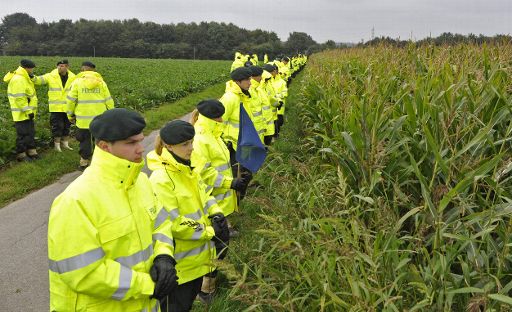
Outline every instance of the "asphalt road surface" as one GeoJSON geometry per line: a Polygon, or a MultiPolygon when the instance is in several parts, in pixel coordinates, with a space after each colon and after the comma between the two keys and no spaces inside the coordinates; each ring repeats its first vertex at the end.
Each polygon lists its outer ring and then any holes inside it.
{"type": "MultiPolygon", "coordinates": [[[[27,196],[0,209],[0,312],[6,312],[49,311],[49,306],[47,240],[47,226],[50,207],[55,197],[59,195],[81,172],[77,171],[63,176],[55,183],[32,193],[27,196]]],[[[145,152],[146,154],[153,149],[155,138],[158,132],[154,131],[144,139],[145,152]]],[[[188,121],[189,114],[181,118],[188,121]]],[[[149,173],[146,166],[142,171],[149,173]]],[[[76,150],[67,152],[76,153],[76,150]]]]}

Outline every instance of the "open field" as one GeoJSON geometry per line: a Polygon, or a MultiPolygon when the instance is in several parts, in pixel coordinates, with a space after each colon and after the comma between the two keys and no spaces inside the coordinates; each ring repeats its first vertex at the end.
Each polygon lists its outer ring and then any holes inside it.
{"type": "MultiPolygon", "coordinates": [[[[188,94],[202,90],[208,86],[228,80],[230,61],[199,61],[159,59],[90,58],[96,65],[97,71],[102,75],[108,86],[117,107],[127,107],[135,109],[141,112],[164,103],[174,102],[188,94]]],[[[15,133],[6,92],[7,84],[0,82],[0,123],[4,126],[0,127],[0,165],[12,157],[15,141],[15,133]]],[[[39,145],[45,145],[50,141],[49,118],[47,100],[47,86],[37,87],[39,103],[38,116],[36,123],[36,134],[39,145]]],[[[49,72],[54,69],[59,57],[30,57],[36,64],[35,74],[39,75],[49,72]]],[[[22,57],[0,57],[0,73],[4,74],[17,68],[22,57]]],[[[78,74],[81,62],[88,58],[69,57],[72,71],[78,74]]]]}

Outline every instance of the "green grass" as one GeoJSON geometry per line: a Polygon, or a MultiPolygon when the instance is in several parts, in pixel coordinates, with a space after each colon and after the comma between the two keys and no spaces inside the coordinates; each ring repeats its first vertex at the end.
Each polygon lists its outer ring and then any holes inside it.
{"type": "Polygon", "coordinates": [[[249,188],[247,197],[243,200],[240,212],[233,214],[230,220],[240,232],[240,236],[230,241],[230,252],[224,262],[220,263],[219,286],[218,292],[212,305],[208,307],[199,302],[195,302],[193,311],[197,312],[202,311],[221,312],[228,311],[290,311],[275,299],[279,296],[279,290],[282,286],[274,279],[279,272],[274,271],[279,264],[274,257],[280,250],[284,251],[288,250],[290,241],[285,236],[290,234],[286,227],[290,213],[289,206],[281,206],[282,202],[281,197],[286,190],[285,184],[298,182],[291,178],[296,172],[296,166],[299,160],[301,139],[304,135],[301,126],[298,109],[295,105],[301,85],[299,74],[290,87],[286,117],[286,123],[282,131],[280,139],[272,144],[266,163],[255,176],[253,186],[249,188]],[[273,245],[273,240],[268,237],[282,237],[287,241],[282,245],[273,245]]]}
{"type": "MultiPolygon", "coordinates": [[[[98,72],[102,75],[108,86],[116,106],[130,108],[142,112],[158,106],[162,103],[170,103],[196,92],[203,90],[207,87],[228,80],[230,61],[198,61],[165,59],[159,60],[149,59],[96,58],[92,60],[97,66],[98,72]]],[[[36,90],[39,102],[36,123],[36,141],[41,147],[51,142],[47,96],[48,86],[37,86],[36,90]]],[[[14,158],[15,136],[14,127],[0,127],[0,166],[14,158]]],[[[9,104],[6,94],[7,84],[0,80],[0,124],[5,125],[13,125],[9,104]]],[[[42,75],[55,69],[55,63],[61,57],[45,57],[37,56],[32,58],[37,66],[33,72],[37,75],[42,75]]],[[[0,56],[0,73],[6,73],[17,68],[21,57],[13,56],[0,56]]],[[[84,58],[76,57],[69,57],[70,65],[70,70],[77,74],[84,58]]]]}
{"type": "MultiPolygon", "coordinates": [[[[45,150],[41,152],[42,159],[31,163],[21,163],[11,162],[4,166],[0,173],[0,185],[2,185],[2,190],[0,193],[0,208],[11,202],[21,198],[33,191],[41,188],[54,182],[64,174],[76,170],[78,166],[79,157],[77,152],[78,148],[77,144],[74,140],[71,145],[76,149],[73,151],[65,151],[62,153],[58,153],[50,149],[45,150]]],[[[219,98],[223,93],[225,87],[225,83],[219,83],[200,92],[192,94],[182,99],[172,103],[167,103],[157,108],[151,109],[144,113],[147,124],[145,131],[146,134],[159,128],[168,121],[182,116],[192,111],[200,100],[208,98],[219,98]]]]}

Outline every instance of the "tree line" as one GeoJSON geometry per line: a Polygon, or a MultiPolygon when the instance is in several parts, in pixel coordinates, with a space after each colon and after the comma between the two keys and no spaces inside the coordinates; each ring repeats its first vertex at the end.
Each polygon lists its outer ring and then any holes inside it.
{"type": "Polygon", "coordinates": [[[335,46],[334,41],[330,40],[324,44],[319,44],[308,34],[301,32],[291,32],[287,41],[282,42],[275,32],[259,30],[247,30],[231,24],[212,22],[168,24],[159,24],[152,22],[141,22],[137,19],[117,20],[92,20],[80,19],[76,21],[64,19],[54,22],[38,22],[27,13],[14,13],[3,17],[0,26],[0,53],[4,55],[35,55],[48,56],[63,55],[109,57],[154,58],[198,59],[232,59],[236,51],[259,54],[268,53],[271,58],[279,54],[311,53],[335,46]]]}
{"type": "MultiPolygon", "coordinates": [[[[472,34],[465,35],[457,34],[453,34],[450,32],[445,32],[436,37],[428,37],[414,42],[418,45],[424,45],[424,44],[440,46],[441,45],[453,45],[465,43],[480,45],[484,44],[507,43],[512,43],[512,36],[508,35],[500,34],[493,36],[486,36],[482,34],[478,35],[472,34]]],[[[407,40],[395,39],[383,36],[381,37],[377,37],[369,41],[359,43],[358,46],[371,46],[383,44],[401,47],[407,46],[412,40],[407,40]]]]}

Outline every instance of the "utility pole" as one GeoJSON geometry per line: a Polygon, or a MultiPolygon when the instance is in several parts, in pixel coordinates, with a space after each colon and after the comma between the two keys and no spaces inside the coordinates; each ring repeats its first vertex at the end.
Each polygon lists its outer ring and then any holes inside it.
{"type": "Polygon", "coordinates": [[[95,46],[93,46],[93,56],[95,59],[95,46]]]}
{"type": "Polygon", "coordinates": [[[371,33],[371,39],[372,41],[375,37],[375,30],[374,26],[372,26],[371,33]]]}

